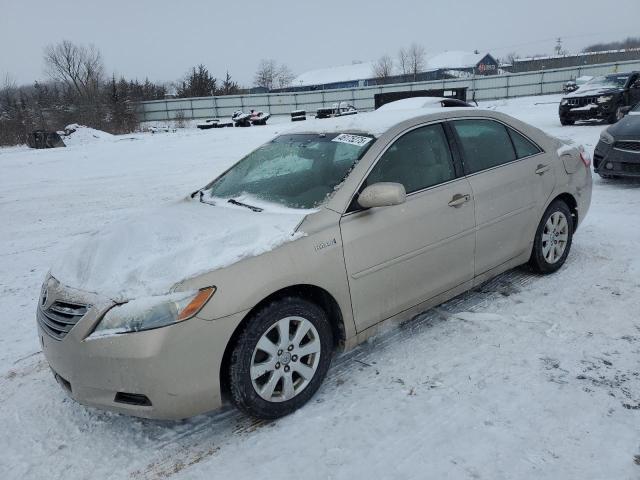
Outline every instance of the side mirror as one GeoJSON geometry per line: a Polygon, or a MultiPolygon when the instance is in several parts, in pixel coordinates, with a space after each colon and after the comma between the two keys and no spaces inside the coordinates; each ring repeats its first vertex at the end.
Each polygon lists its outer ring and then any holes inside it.
{"type": "Polygon", "coordinates": [[[364,208],[368,208],[389,206],[401,204],[406,201],[406,192],[404,187],[401,183],[383,182],[379,182],[366,187],[360,194],[357,201],[360,206],[364,208]]]}

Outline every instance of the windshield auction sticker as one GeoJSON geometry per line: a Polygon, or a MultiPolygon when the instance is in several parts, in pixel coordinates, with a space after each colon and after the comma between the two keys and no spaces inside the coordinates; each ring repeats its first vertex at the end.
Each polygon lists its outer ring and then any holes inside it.
{"type": "Polygon", "coordinates": [[[331,141],[336,142],[349,144],[357,146],[363,146],[370,142],[372,138],[364,136],[355,135],[349,134],[341,134],[337,136],[331,141]]]}

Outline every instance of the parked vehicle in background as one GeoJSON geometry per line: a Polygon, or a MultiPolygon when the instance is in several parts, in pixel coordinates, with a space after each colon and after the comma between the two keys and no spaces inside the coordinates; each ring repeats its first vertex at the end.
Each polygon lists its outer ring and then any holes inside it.
{"type": "Polygon", "coordinates": [[[575,81],[576,80],[568,80],[563,86],[563,92],[566,93],[570,93],[578,89],[578,87],[575,81]]]}
{"type": "Polygon", "coordinates": [[[587,82],[594,78],[591,76],[581,76],[574,80],[570,80],[565,83],[563,87],[563,92],[568,93],[575,91],[587,82]]]}
{"type": "Polygon", "coordinates": [[[640,177],[640,103],[635,106],[633,110],[620,121],[602,132],[594,153],[594,171],[604,178],[625,177],[640,177]]]}
{"type": "Polygon", "coordinates": [[[640,72],[628,72],[626,73],[619,73],[593,78],[577,89],[563,98],[560,103],[559,110],[560,121],[562,125],[572,125],[578,120],[602,119],[610,123],[618,121],[634,106],[640,101],[640,72]]]}
{"type": "Polygon", "coordinates": [[[503,113],[472,108],[393,109],[300,124],[260,147],[185,200],[156,209],[130,221],[115,222],[89,237],[53,266],[42,287],[37,306],[38,335],[47,361],[65,392],[81,403],[144,417],[178,419],[216,409],[225,395],[245,413],[262,418],[275,418],[292,412],[310,400],[324,379],[335,350],[349,350],[386,327],[416,315],[523,263],[544,275],[560,269],[569,254],[574,233],[590,208],[591,172],[588,159],[579,150],[503,113]]]}
{"type": "Polygon", "coordinates": [[[316,118],[320,119],[337,117],[357,114],[358,112],[356,108],[352,105],[346,102],[342,102],[338,103],[334,103],[331,108],[321,108],[317,110],[316,114],[316,118]]]}

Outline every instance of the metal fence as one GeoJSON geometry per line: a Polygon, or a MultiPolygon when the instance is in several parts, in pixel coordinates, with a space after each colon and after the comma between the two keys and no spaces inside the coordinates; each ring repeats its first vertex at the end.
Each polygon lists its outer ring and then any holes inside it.
{"type": "Polygon", "coordinates": [[[288,115],[291,111],[302,109],[313,113],[319,108],[331,107],[334,103],[344,101],[351,103],[359,110],[374,110],[374,94],[395,91],[405,91],[431,89],[446,89],[468,87],[468,100],[489,100],[525,96],[560,93],[566,81],[587,75],[594,76],[625,71],[640,70],[640,60],[622,62],[609,63],[522,73],[420,82],[316,91],[223,96],[160,100],[143,102],[137,104],[137,111],[140,121],[166,121],[178,118],[197,119],[216,117],[229,117],[237,110],[247,110],[252,109],[266,111],[274,115],[288,115]]]}

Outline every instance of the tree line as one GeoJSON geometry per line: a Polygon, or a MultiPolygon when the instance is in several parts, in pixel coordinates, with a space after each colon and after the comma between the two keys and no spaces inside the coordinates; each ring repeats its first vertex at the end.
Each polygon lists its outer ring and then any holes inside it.
{"type": "Polygon", "coordinates": [[[35,82],[31,85],[19,85],[8,75],[0,85],[0,145],[25,144],[30,133],[36,129],[61,130],[70,123],[76,123],[113,133],[128,133],[140,129],[134,105],[141,101],[163,99],[168,95],[179,97],[187,97],[236,94],[241,92],[239,85],[232,78],[228,71],[221,81],[214,77],[203,64],[191,68],[179,81],[168,83],[157,83],[147,79],[141,81],[111,74],[106,76],[101,53],[93,46],[80,45],[67,41],[45,47],[43,58],[47,80],[35,82]]]}

